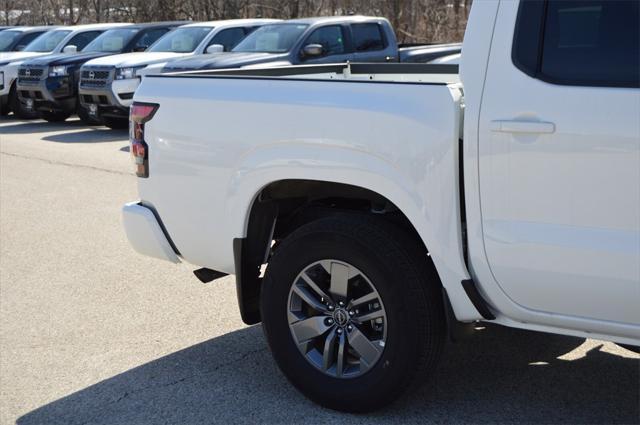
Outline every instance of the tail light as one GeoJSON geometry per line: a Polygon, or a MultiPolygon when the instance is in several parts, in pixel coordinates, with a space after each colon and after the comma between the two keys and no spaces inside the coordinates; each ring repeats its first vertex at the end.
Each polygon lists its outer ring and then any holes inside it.
{"type": "Polygon", "coordinates": [[[144,178],[149,177],[148,152],[148,146],[144,139],[145,123],[151,120],[159,107],[159,104],[144,103],[134,102],[130,109],[130,149],[132,157],[134,161],[136,176],[144,178]]]}

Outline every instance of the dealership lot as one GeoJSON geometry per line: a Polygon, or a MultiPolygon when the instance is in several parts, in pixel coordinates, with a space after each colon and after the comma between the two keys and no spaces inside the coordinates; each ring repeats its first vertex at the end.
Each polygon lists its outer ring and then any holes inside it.
{"type": "Polygon", "coordinates": [[[123,203],[136,199],[135,178],[131,171],[126,132],[83,126],[76,120],[57,125],[39,121],[19,121],[3,118],[0,122],[0,416],[1,424],[84,423],[157,423],[248,422],[371,423],[391,420],[410,423],[457,422],[636,423],[640,420],[640,356],[611,343],[540,334],[497,327],[480,328],[470,339],[447,347],[439,372],[429,383],[382,412],[365,416],[345,415],[323,409],[302,397],[280,374],[270,356],[259,326],[247,327],[240,320],[232,276],[204,285],[195,279],[188,264],[177,266],[137,255],[129,246],[121,228],[119,210],[123,203]]]}

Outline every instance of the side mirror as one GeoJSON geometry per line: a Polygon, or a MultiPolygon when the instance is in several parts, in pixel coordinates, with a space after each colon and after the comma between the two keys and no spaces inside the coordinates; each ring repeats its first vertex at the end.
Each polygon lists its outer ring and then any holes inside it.
{"type": "Polygon", "coordinates": [[[318,44],[309,44],[304,47],[302,51],[302,54],[304,58],[309,58],[322,56],[324,53],[324,48],[322,45],[318,44]]]}
{"type": "Polygon", "coordinates": [[[63,48],[63,53],[67,54],[76,53],[78,52],[77,46],[73,45],[68,45],[63,48]]]}
{"type": "Polygon", "coordinates": [[[220,44],[212,44],[206,48],[206,53],[217,53],[224,52],[224,46],[220,44]]]}
{"type": "Polygon", "coordinates": [[[146,51],[149,47],[150,46],[144,45],[142,46],[135,46],[133,50],[135,52],[142,52],[146,51]]]}

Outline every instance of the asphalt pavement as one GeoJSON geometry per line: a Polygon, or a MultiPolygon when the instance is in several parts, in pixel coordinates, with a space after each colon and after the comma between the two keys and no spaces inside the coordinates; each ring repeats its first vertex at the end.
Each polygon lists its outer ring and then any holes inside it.
{"type": "Polygon", "coordinates": [[[336,423],[640,423],[640,356],[611,343],[489,326],[478,330],[467,340],[447,346],[440,367],[423,386],[386,409],[369,415],[347,415],[321,408],[301,396],[278,371],[269,354],[260,326],[245,327],[240,320],[232,276],[205,285],[195,279],[190,264],[175,265],[137,255],[128,245],[120,223],[120,205],[136,199],[136,183],[129,157],[126,131],[82,126],[77,120],[61,124],[0,118],[0,424],[47,424],[336,423]]]}

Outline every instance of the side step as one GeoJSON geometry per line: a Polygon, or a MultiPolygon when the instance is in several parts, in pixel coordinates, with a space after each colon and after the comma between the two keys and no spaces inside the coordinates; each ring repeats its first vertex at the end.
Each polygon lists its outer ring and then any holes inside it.
{"type": "Polygon", "coordinates": [[[203,283],[208,283],[219,278],[229,275],[225,273],[206,268],[201,268],[193,271],[194,275],[203,283]]]}
{"type": "Polygon", "coordinates": [[[486,302],[482,297],[476,286],[474,281],[472,279],[468,279],[461,282],[461,283],[467,295],[476,309],[481,314],[484,319],[489,320],[494,320],[495,316],[490,310],[486,302]]]}

